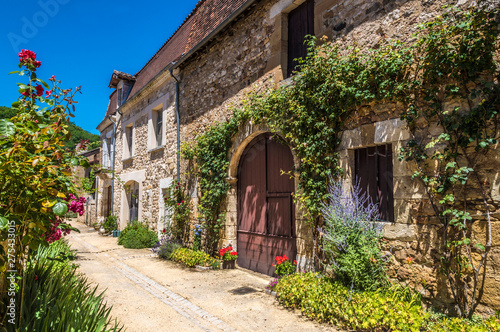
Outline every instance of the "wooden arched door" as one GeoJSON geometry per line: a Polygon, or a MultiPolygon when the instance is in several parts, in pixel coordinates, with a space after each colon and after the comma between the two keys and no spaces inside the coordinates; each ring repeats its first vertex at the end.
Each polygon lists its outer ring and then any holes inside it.
{"type": "Polygon", "coordinates": [[[281,175],[282,171],[288,172],[293,170],[293,159],[290,148],[277,142],[268,134],[262,134],[253,140],[247,147],[243,153],[239,164],[238,175],[238,230],[237,234],[238,264],[242,267],[269,275],[274,273],[273,265],[276,256],[285,254],[293,261],[296,256],[296,241],[294,208],[292,196],[294,189],[294,180],[287,174],[281,175]]]}

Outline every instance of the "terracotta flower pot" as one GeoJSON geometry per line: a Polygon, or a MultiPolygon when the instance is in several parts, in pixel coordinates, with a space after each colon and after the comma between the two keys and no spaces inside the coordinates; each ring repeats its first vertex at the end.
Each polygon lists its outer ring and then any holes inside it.
{"type": "Polygon", "coordinates": [[[235,269],[235,264],[236,260],[223,260],[222,263],[222,269],[235,269]]]}

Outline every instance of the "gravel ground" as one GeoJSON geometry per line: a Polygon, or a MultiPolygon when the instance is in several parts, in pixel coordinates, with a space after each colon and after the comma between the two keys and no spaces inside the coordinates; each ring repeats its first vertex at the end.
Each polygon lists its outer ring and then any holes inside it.
{"type": "Polygon", "coordinates": [[[100,290],[105,290],[105,301],[113,307],[111,315],[124,325],[129,332],[164,331],[325,331],[341,331],[333,327],[315,323],[301,316],[300,312],[285,309],[278,305],[274,297],[264,292],[271,277],[243,269],[206,271],[184,267],[176,263],[159,259],[148,249],[126,249],[118,245],[115,238],[100,235],[93,229],[79,223],[75,225],[82,233],[72,233],[68,239],[73,248],[78,250],[76,263],[80,265],[79,270],[94,284],[98,285],[100,290]]]}

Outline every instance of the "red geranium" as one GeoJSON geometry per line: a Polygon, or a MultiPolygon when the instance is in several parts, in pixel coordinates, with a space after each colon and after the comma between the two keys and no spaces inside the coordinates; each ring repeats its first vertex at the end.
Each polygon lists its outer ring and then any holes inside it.
{"type": "Polygon", "coordinates": [[[220,249],[220,252],[219,252],[221,259],[226,260],[235,260],[238,258],[238,254],[237,252],[233,250],[232,246],[228,246],[228,247],[220,249]]]}

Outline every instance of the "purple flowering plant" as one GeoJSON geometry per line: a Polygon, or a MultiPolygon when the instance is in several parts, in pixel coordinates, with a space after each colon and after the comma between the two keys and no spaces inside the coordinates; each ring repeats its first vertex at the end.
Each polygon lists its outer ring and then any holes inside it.
{"type": "Polygon", "coordinates": [[[372,202],[367,193],[360,187],[359,182],[352,185],[346,185],[340,181],[335,181],[330,177],[327,195],[328,199],[321,204],[321,213],[324,219],[324,228],[319,230],[322,234],[322,248],[327,257],[326,269],[332,271],[336,278],[348,286],[361,290],[375,289],[387,283],[386,267],[387,257],[382,254],[381,244],[383,224],[379,220],[378,206],[372,202]]]}

